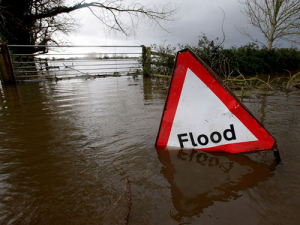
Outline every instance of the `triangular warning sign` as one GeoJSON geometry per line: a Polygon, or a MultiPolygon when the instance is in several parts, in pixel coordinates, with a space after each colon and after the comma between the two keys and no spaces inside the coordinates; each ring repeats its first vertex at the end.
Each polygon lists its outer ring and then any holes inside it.
{"type": "Polygon", "coordinates": [[[175,67],[167,99],[164,110],[158,135],[156,142],[156,146],[160,148],[175,147],[208,151],[221,151],[233,153],[266,150],[272,150],[276,145],[276,141],[254,117],[239,99],[234,94],[230,89],[225,86],[218,76],[188,49],[185,49],[177,54],[175,67]]]}

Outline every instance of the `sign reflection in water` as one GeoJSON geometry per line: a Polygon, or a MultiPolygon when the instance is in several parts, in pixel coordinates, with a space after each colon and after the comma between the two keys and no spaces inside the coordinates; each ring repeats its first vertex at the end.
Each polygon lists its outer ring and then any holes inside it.
{"type": "Polygon", "coordinates": [[[245,156],[237,154],[215,153],[211,154],[206,152],[193,150],[166,150],[164,151],[158,150],[158,157],[163,166],[161,172],[171,185],[172,201],[177,211],[177,215],[172,215],[177,221],[184,217],[189,217],[203,213],[203,209],[213,205],[215,201],[227,201],[241,197],[238,192],[251,187],[259,182],[269,179],[273,174],[271,171],[275,168],[275,164],[270,166],[253,161],[245,156]]]}

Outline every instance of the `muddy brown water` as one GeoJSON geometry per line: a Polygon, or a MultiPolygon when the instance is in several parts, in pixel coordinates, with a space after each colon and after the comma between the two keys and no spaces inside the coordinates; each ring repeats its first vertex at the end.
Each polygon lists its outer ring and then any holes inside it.
{"type": "Polygon", "coordinates": [[[163,80],[155,80],[127,77],[87,80],[65,80],[56,82],[43,82],[19,83],[15,86],[1,87],[0,93],[0,224],[126,224],[126,213],[130,216],[127,224],[299,224],[300,218],[300,150],[299,123],[300,93],[247,93],[243,100],[247,106],[277,140],[283,162],[280,166],[273,165],[273,156],[271,152],[244,154],[212,154],[199,151],[179,151],[158,153],[154,145],[167,92],[163,89],[168,84],[163,80]]]}

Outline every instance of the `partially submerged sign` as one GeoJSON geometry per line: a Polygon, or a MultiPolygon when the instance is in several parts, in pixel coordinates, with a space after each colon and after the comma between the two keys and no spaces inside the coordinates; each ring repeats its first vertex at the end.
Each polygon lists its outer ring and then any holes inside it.
{"type": "Polygon", "coordinates": [[[276,141],[254,117],[239,99],[234,94],[230,89],[225,86],[219,77],[198,58],[194,54],[191,50],[186,49],[178,52],[172,79],[160,126],[158,136],[156,142],[156,146],[160,148],[173,147],[177,147],[187,149],[195,149],[207,151],[221,151],[233,153],[276,149],[276,141]]]}

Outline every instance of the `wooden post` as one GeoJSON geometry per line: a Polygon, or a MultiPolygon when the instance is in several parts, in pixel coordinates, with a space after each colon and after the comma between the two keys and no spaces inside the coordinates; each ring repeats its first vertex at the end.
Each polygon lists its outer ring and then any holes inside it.
{"type": "Polygon", "coordinates": [[[143,72],[143,76],[146,77],[150,77],[151,75],[151,48],[149,47],[142,46],[142,60],[143,72]]]}
{"type": "Polygon", "coordinates": [[[15,79],[13,70],[10,56],[9,51],[6,45],[2,43],[0,43],[0,75],[2,84],[6,84],[15,83],[15,79]]]}

